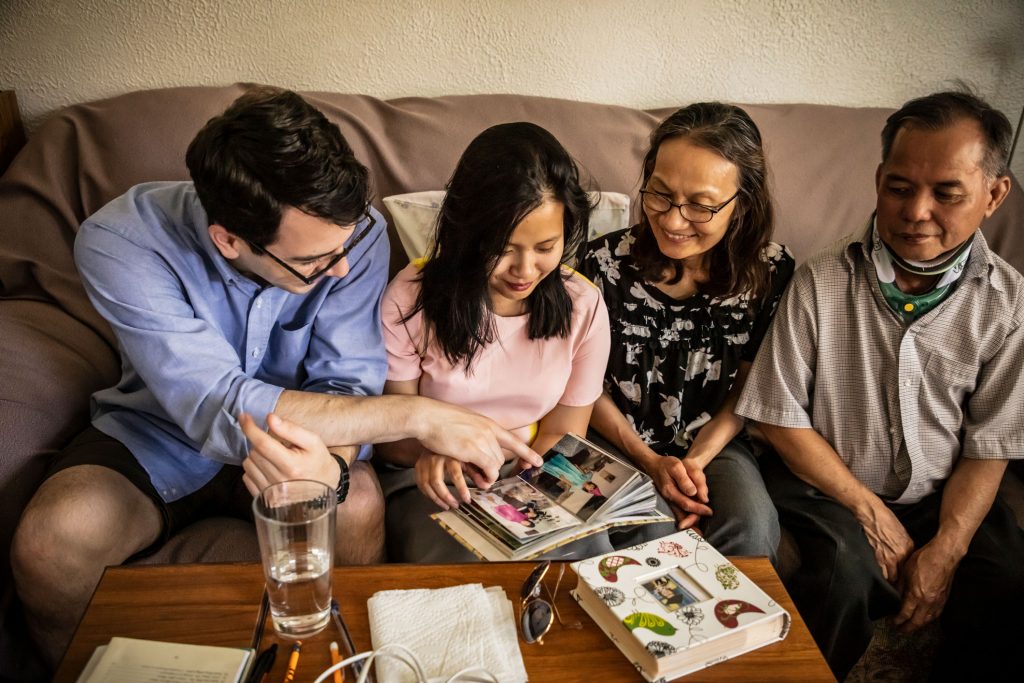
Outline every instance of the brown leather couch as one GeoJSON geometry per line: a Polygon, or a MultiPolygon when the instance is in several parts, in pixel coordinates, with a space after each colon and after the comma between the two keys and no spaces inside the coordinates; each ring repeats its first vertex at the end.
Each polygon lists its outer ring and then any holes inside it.
{"type": "MultiPolygon", "coordinates": [[[[19,516],[39,483],[48,459],[88,422],[88,395],[118,379],[119,361],[112,331],[88,302],[73,263],[72,245],[79,222],[131,186],[142,181],[185,179],[184,149],[204,121],[222,111],[244,88],[240,85],[220,88],[180,88],[139,92],[69,108],[54,116],[34,134],[0,181],[0,556],[0,584],[3,590],[0,633],[0,677],[30,673],[24,648],[15,646],[20,629],[10,579],[9,546],[19,516]]],[[[529,120],[548,128],[590,173],[597,189],[635,194],[648,133],[672,108],[644,111],[617,106],[510,95],[410,98],[386,101],[355,95],[308,93],[309,100],[340,125],[359,158],[371,168],[377,198],[394,194],[442,188],[467,142],[486,126],[503,121],[529,120]]],[[[747,105],[764,134],[778,207],[776,240],[789,246],[799,261],[848,232],[861,227],[873,205],[873,176],[879,157],[879,134],[889,110],[802,105],[747,105]]],[[[211,519],[185,530],[147,563],[257,560],[256,540],[250,526],[230,519],[211,519]]],[[[1024,271],[1024,192],[1016,185],[1007,202],[983,228],[992,248],[1018,269],[1024,271]]],[[[392,274],[402,266],[406,258],[392,229],[392,274]]]]}

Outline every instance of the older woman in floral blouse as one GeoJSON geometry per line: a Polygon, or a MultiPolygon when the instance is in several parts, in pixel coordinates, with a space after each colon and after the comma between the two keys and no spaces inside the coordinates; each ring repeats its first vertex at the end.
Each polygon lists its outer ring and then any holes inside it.
{"type": "Polygon", "coordinates": [[[603,395],[595,405],[590,425],[652,476],[664,501],[673,509],[680,529],[700,522],[708,541],[727,554],[776,556],[779,528],[775,509],[767,495],[754,454],[743,430],[743,420],[732,413],[750,366],[783,291],[793,272],[794,261],[785,248],[770,241],[773,228],[773,209],[767,185],[767,170],[759,130],[743,109],[720,103],[698,103],[675,112],[654,130],[644,163],[640,223],[626,230],[590,242],[580,269],[602,290],[611,318],[612,348],[603,395]]]}

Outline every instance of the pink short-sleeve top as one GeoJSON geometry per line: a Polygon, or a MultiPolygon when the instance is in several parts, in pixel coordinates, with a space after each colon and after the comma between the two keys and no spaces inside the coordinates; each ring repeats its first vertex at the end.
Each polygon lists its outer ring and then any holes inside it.
{"type": "Polygon", "coordinates": [[[462,365],[452,366],[435,343],[423,344],[426,337],[422,311],[403,323],[402,319],[413,307],[420,287],[417,264],[411,264],[398,273],[385,292],[382,305],[382,317],[388,361],[388,381],[419,380],[419,394],[470,409],[491,418],[529,443],[535,434],[536,423],[557,405],[582,406],[591,404],[600,396],[610,348],[609,318],[601,294],[589,280],[569,269],[562,270],[568,276],[565,285],[573,303],[572,324],[568,337],[529,340],[527,328],[528,315],[509,317],[495,316],[496,340],[479,352],[469,372],[462,365]]]}

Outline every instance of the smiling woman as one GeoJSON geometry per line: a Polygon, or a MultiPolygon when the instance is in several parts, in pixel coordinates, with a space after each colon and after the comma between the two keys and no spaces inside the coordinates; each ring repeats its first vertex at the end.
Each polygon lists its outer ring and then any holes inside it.
{"type": "Polygon", "coordinates": [[[566,338],[570,331],[573,302],[566,285],[573,277],[565,272],[549,277],[560,263],[573,262],[585,239],[590,211],[590,199],[578,181],[579,173],[574,161],[550,133],[531,123],[513,123],[490,127],[473,140],[462,155],[450,181],[438,220],[437,239],[418,279],[423,283],[416,295],[415,306],[404,314],[409,317],[421,311],[447,361],[470,368],[481,348],[495,341],[495,316],[527,314],[528,339],[566,338]]]}
{"type": "Polygon", "coordinates": [[[540,282],[560,266],[564,252],[564,204],[552,198],[546,196],[540,205],[524,217],[515,228],[505,249],[488,278],[488,292],[492,310],[495,315],[506,317],[521,315],[528,312],[529,298],[540,282]]]}
{"type": "Polygon", "coordinates": [[[651,145],[644,161],[640,224],[590,243],[580,269],[601,288],[609,308],[613,341],[604,394],[595,405],[592,426],[650,474],[682,528],[700,523],[708,540],[725,554],[776,556],[780,530],[741,422],[732,410],[779,299],[793,271],[794,261],[784,247],[769,241],[773,227],[772,205],[767,186],[767,170],[759,129],[741,108],[719,103],[697,103],[673,113],[651,135],[651,145]]]}
{"type": "MultiPolygon", "coordinates": [[[[415,393],[459,405],[489,416],[543,453],[568,432],[585,433],[594,400],[600,395],[609,346],[607,313],[598,290],[566,266],[585,239],[591,207],[574,162],[554,136],[532,123],[511,123],[488,128],[469,144],[453,173],[440,214],[435,245],[427,262],[414,263],[398,274],[385,293],[382,314],[390,366],[384,393],[415,393]]],[[[418,443],[410,441],[377,446],[381,460],[415,469],[381,476],[388,498],[386,518],[390,558],[401,561],[466,561],[473,557],[427,516],[432,512],[468,501],[467,476],[480,485],[488,484],[476,470],[464,471],[460,462],[425,451],[418,443]]]]}

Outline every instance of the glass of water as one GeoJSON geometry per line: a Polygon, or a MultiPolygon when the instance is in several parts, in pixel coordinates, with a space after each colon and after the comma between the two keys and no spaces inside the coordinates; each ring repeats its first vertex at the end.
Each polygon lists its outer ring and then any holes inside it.
{"type": "Polygon", "coordinates": [[[268,592],[273,626],[278,634],[286,638],[303,639],[320,632],[329,623],[332,592],[331,581],[335,535],[336,492],[324,483],[308,480],[292,480],[269,485],[253,500],[253,509],[268,592]]]}

